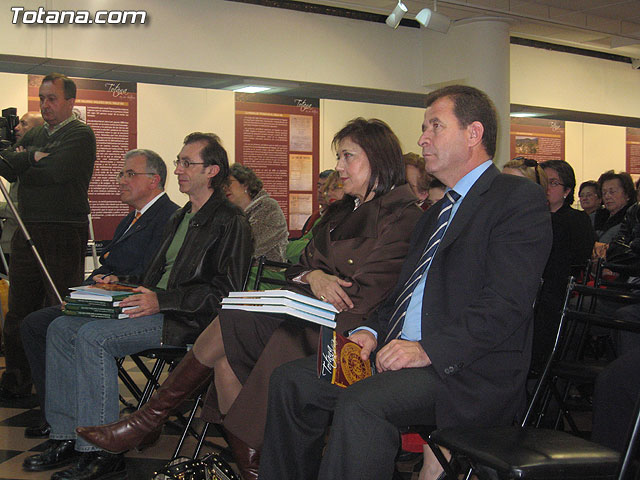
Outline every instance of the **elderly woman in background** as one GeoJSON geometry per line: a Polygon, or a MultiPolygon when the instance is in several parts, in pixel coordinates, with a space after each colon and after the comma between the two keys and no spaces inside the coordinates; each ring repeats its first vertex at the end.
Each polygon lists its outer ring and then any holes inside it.
{"type": "Polygon", "coordinates": [[[594,250],[596,255],[600,257],[604,257],[608,245],[617,235],[626,212],[628,208],[636,202],[635,188],[631,176],[625,172],[615,173],[612,169],[602,174],[598,180],[598,184],[599,188],[605,208],[608,214],[603,217],[600,221],[596,221],[594,225],[597,237],[596,245],[594,250]]]}
{"type": "Polygon", "coordinates": [[[230,175],[225,190],[227,198],[244,211],[250,225],[254,242],[254,257],[265,255],[269,260],[278,261],[284,261],[288,238],[288,231],[286,219],[279,205],[263,188],[263,183],[251,169],[235,162],[230,168],[230,175]]]}
{"type": "Polygon", "coordinates": [[[423,157],[415,153],[406,153],[403,156],[407,181],[411,188],[417,198],[417,205],[425,210],[429,207],[430,203],[427,201],[429,197],[429,186],[433,178],[433,177],[426,172],[425,167],[425,161],[423,157]]]}
{"type": "MultiPolygon", "coordinates": [[[[356,118],[335,135],[332,144],[336,152],[338,173],[345,192],[344,198],[331,204],[314,231],[314,236],[297,264],[287,270],[288,289],[331,303],[338,310],[336,331],[342,332],[360,325],[394,287],[409,246],[410,233],[422,212],[415,204],[415,197],[406,181],[401,147],[396,135],[381,120],[356,118]]],[[[272,370],[286,362],[316,353],[319,329],[317,325],[279,315],[233,310],[220,310],[219,315],[199,337],[191,350],[147,404],[134,414],[108,426],[78,429],[79,435],[109,451],[122,451],[140,444],[147,437],[160,434],[158,430],[173,408],[214,371],[214,384],[205,403],[204,418],[224,425],[235,460],[245,480],[256,478],[265,425],[268,384],[272,370]],[[185,382],[180,373],[186,369],[201,372],[200,381],[185,382]]]]}
{"type": "Polygon", "coordinates": [[[608,213],[602,204],[602,200],[598,183],[593,180],[584,181],[580,186],[578,195],[581,207],[589,216],[593,225],[605,220],[600,220],[603,215],[606,220],[608,213]]]}
{"type": "Polygon", "coordinates": [[[572,208],[576,183],[574,171],[565,160],[551,160],[540,164],[548,180],[547,197],[551,214],[553,237],[552,249],[543,274],[544,281],[536,309],[532,364],[533,368],[541,368],[550,353],[560,317],[567,281],[574,266],[583,267],[590,257],[595,240],[595,234],[588,215],[584,212],[572,208]]]}

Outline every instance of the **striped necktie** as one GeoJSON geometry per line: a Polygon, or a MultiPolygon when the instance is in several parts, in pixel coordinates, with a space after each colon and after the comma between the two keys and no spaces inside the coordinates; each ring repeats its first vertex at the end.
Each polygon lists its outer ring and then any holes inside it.
{"type": "Polygon", "coordinates": [[[141,216],[141,212],[137,211],[129,227],[130,228],[136,223],[141,216]]]}
{"type": "Polygon", "coordinates": [[[456,192],[451,190],[445,194],[445,198],[438,216],[435,230],[429,239],[422,255],[419,260],[413,273],[405,283],[403,289],[396,299],[395,304],[395,309],[391,317],[389,324],[390,326],[389,331],[385,339],[385,343],[395,338],[399,338],[402,332],[405,317],[410,300],[416,286],[426,271],[431,261],[434,256],[446,230],[450,218],[453,205],[461,196],[456,192]]]}
{"type": "MultiPolygon", "coordinates": [[[[128,232],[131,227],[136,223],[141,216],[141,212],[137,211],[136,212],[136,213],[130,224],[125,231],[119,238],[121,238],[124,233],[128,232]]],[[[107,259],[111,251],[108,251],[104,253],[103,258],[107,259]]]]}

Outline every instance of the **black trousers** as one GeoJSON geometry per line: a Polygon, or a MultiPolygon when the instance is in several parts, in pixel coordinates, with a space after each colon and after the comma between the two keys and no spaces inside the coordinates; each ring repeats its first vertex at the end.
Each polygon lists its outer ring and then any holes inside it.
{"type": "Polygon", "coordinates": [[[640,347],[628,352],[609,364],[597,378],[594,392],[593,409],[592,440],[615,450],[623,451],[634,420],[634,409],[640,394],[640,347]]]}
{"type": "MultiPolygon", "coordinates": [[[[12,239],[11,250],[9,301],[9,310],[6,316],[4,333],[6,364],[6,370],[0,384],[3,388],[13,393],[23,394],[31,392],[31,373],[21,340],[20,327],[23,319],[31,312],[59,303],[44,276],[30,247],[21,231],[17,230],[12,239]]],[[[64,297],[68,292],[69,287],[80,285],[84,275],[84,263],[88,232],[88,224],[28,223],[27,229],[60,294],[64,297]]]]}
{"type": "Polygon", "coordinates": [[[403,369],[398,371],[380,373],[343,389],[318,378],[316,372],[316,356],[285,364],[274,371],[270,379],[268,411],[264,445],[261,455],[259,476],[261,480],[284,479],[298,480],[311,479],[387,480],[393,476],[395,458],[400,445],[399,427],[422,424],[435,425],[435,405],[437,392],[444,387],[433,367],[403,369]],[[326,427],[332,423],[326,452],[322,455],[326,427]]]}

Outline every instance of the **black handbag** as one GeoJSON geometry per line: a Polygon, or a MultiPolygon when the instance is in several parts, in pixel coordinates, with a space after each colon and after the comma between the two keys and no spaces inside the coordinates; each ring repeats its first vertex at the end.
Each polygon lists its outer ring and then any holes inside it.
{"type": "Polygon", "coordinates": [[[179,457],[169,462],[160,470],[154,473],[152,480],[240,480],[240,478],[232,469],[226,461],[216,454],[209,454],[199,459],[191,459],[187,457],[179,457]]]}
{"type": "Polygon", "coordinates": [[[631,245],[626,244],[619,240],[617,240],[610,243],[608,250],[607,248],[606,261],[604,266],[616,272],[634,276],[638,276],[640,273],[640,255],[638,251],[638,242],[634,240],[631,245]]]}

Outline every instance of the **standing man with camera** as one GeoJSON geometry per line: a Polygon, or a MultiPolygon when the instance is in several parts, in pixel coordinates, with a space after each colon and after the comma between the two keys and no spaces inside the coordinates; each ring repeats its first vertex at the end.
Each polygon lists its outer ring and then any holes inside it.
{"type": "MultiPolygon", "coordinates": [[[[0,175],[11,182],[19,180],[19,213],[60,294],[64,295],[69,287],[80,284],[83,279],[85,251],[88,238],[88,220],[89,206],[87,193],[96,156],[96,140],[91,128],[73,116],[72,111],[76,96],[76,84],[63,74],[51,73],[43,79],[39,92],[41,114],[45,123],[28,131],[14,146],[0,152],[0,175]]],[[[0,399],[11,399],[31,395],[31,375],[20,337],[20,323],[25,316],[33,311],[57,302],[57,298],[44,276],[30,246],[20,230],[12,237],[10,270],[9,311],[6,316],[4,333],[5,343],[6,369],[0,383],[0,399]]]]}

